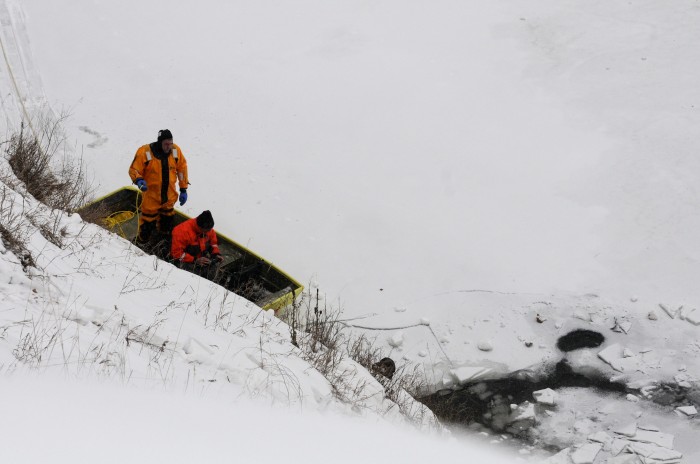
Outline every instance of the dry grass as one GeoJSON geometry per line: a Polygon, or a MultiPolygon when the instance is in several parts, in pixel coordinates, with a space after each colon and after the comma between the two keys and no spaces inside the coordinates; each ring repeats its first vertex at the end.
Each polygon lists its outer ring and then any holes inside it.
{"type": "Polygon", "coordinates": [[[350,359],[364,367],[384,388],[384,396],[396,405],[403,416],[414,423],[423,423],[426,410],[413,398],[427,390],[427,381],[420,367],[399,366],[390,379],[374,366],[385,356],[375,340],[363,335],[353,334],[340,317],[341,311],[336,308],[329,308],[325,303],[321,304],[318,289],[314,294],[308,289],[284,314],[284,320],[289,324],[292,343],[300,349],[304,358],[329,381],[336,397],[341,400],[353,404],[365,398],[367,384],[358,378],[348,376],[348,372],[344,368],[344,361],[350,359]]]}
{"type": "Polygon", "coordinates": [[[12,252],[20,261],[25,270],[29,267],[35,267],[35,261],[28,249],[26,244],[28,235],[27,224],[23,220],[22,215],[15,210],[14,206],[15,198],[7,187],[3,186],[0,192],[0,237],[5,248],[12,252]]]}
{"type": "Polygon", "coordinates": [[[24,185],[27,191],[37,200],[55,209],[72,212],[87,203],[95,190],[89,180],[82,159],[75,160],[64,151],[65,137],[61,126],[67,117],[63,116],[54,121],[46,117],[40,119],[33,125],[39,129],[36,136],[25,128],[23,123],[19,132],[12,135],[6,143],[5,155],[14,174],[24,185]]]}

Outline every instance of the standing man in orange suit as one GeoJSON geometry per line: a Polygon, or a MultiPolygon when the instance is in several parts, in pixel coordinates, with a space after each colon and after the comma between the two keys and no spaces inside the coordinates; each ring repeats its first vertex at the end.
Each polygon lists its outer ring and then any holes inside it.
{"type": "Polygon", "coordinates": [[[143,245],[149,242],[153,233],[157,228],[159,232],[167,237],[172,233],[174,217],[174,206],[177,199],[182,207],[187,200],[188,175],[187,162],[179,146],[173,143],[173,136],[170,130],[165,129],[158,132],[157,141],[140,147],[137,151],[129,169],[129,175],[131,179],[143,193],[139,219],[139,232],[137,236],[137,242],[143,245]],[[179,185],[179,195],[177,190],[179,185]]]}

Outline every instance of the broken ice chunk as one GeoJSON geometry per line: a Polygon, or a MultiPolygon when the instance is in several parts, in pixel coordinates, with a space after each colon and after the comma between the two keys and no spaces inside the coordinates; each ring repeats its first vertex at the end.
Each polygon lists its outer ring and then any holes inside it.
{"type": "Polygon", "coordinates": [[[598,353],[598,357],[615,369],[621,372],[624,370],[620,362],[622,358],[623,348],[618,344],[613,344],[598,353]]]}
{"type": "Polygon", "coordinates": [[[678,385],[679,386],[685,388],[691,388],[692,386],[693,385],[689,382],[691,381],[691,377],[686,373],[681,373],[675,376],[674,375],[674,379],[678,385]]]}
{"type": "Polygon", "coordinates": [[[693,416],[697,414],[697,409],[693,406],[684,406],[680,407],[677,407],[676,410],[677,411],[685,415],[686,416],[693,416]]]}
{"type": "Polygon", "coordinates": [[[652,431],[657,432],[661,430],[656,426],[652,424],[638,424],[638,429],[649,431],[652,431]]]}
{"type": "Polygon", "coordinates": [[[647,443],[634,442],[636,443],[629,443],[626,448],[631,453],[647,458],[647,462],[678,462],[682,457],[682,453],[674,450],[647,443]]]}
{"type": "Polygon", "coordinates": [[[632,324],[631,322],[627,321],[621,321],[616,318],[614,324],[614,326],[610,329],[613,331],[627,334],[631,328],[632,324]]]}
{"type": "Polygon", "coordinates": [[[659,307],[665,312],[666,312],[669,317],[673,319],[675,319],[677,311],[678,310],[672,310],[667,306],[661,303],[659,303],[659,307]]]}
{"type": "Polygon", "coordinates": [[[609,458],[606,462],[606,464],[640,464],[641,462],[637,456],[632,454],[625,454],[609,458]]]}
{"type": "Polygon", "coordinates": [[[572,453],[570,457],[574,464],[593,464],[596,457],[602,448],[602,444],[598,443],[589,443],[582,446],[578,449],[572,453]]]}
{"type": "Polygon", "coordinates": [[[535,405],[526,401],[518,407],[516,411],[514,411],[509,420],[509,423],[515,422],[517,421],[534,420],[536,416],[534,406],[535,405]]]}
{"type": "Polygon", "coordinates": [[[623,451],[630,442],[627,440],[616,438],[614,438],[612,443],[610,451],[612,455],[616,456],[623,452],[623,451]]]}
{"type": "Polygon", "coordinates": [[[629,438],[629,440],[638,442],[651,443],[665,448],[672,449],[674,441],[674,436],[669,434],[664,433],[655,431],[650,431],[638,429],[635,435],[629,438]]]}
{"type": "Polygon", "coordinates": [[[555,405],[558,399],[558,393],[548,387],[547,389],[545,389],[533,392],[533,396],[536,402],[542,404],[551,406],[555,405]]]}
{"type": "Polygon", "coordinates": [[[688,322],[696,326],[700,325],[700,311],[694,309],[690,312],[686,314],[685,319],[688,322]]]}
{"type": "Polygon", "coordinates": [[[613,431],[620,435],[622,435],[628,437],[633,437],[637,432],[637,425],[636,423],[632,423],[617,429],[613,431]]]}
{"type": "Polygon", "coordinates": [[[599,431],[587,437],[590,441],[597,442],[603,444],[607,448],[612,445],[613,439],[610,435],[603,431],[599,431]]]}

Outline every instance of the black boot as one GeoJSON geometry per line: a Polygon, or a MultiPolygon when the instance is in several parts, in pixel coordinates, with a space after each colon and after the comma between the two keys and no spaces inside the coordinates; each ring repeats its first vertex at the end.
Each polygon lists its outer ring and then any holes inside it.
{"type": "Polygon", "coordinates": [[[135,240],[135,244],[146,251],[145,249],[149,244],[156,228],[155,220],[150,222],[145,222],[140,225],[138,234],[135,240]]]}
{"type": "Polygon", "coordinates": [[[158,231],[154,240],[153,250],[152,253],[163,259],[168,259],[170,256],[170,251],[172,240],[172,232],[174,224],[174,216],[161,216],[158,225],[158,231]]]}
{"type": "Polygon", "coordinates": [[[161,234],[168,237],[172,235],[172,231],[174,226],[174,216],[161,216],[159,223],[159,230],[161,234]]]}

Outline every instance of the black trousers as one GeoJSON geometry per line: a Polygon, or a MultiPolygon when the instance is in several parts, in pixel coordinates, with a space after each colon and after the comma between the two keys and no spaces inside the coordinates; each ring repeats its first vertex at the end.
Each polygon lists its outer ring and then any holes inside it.
{"type": "Polygon", "coordinates": [[[181,263],[181,268],[188,271],[192,273],[213,281],[216,276],[220,263],[214,260],[208,265],[201,266],[194,263],[181,263]]]}

